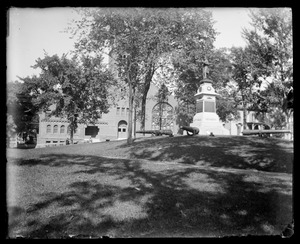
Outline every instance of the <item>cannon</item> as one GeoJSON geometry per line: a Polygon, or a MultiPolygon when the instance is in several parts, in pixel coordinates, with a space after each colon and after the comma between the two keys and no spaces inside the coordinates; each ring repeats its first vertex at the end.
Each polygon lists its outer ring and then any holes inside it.
{"type": "Polygon", "coordinates": [[[152,136],[156,135],[154,136],[169,135],[171,138],[173,135],[173,134],[172,130],[146,130],[142,131],[136,131],[136,133],[151,134],[152,136]]]}
{"type": "Polygon", "coordinates": [[[289,130],[277,130],[270,129],[266,130],[243,130],[242,134],[245,135],[260,135],[258,136],[266,135],[282,133],[291,133],[291,131],[289,130]]]}
{"type": "Polygon", "coordinates": [[[185,126],[181,126],[180,129],[187,131],[187,135],[192,136],[198,134],[199,134],[199,128],[195,127],[185,126]]]}
{"type": "Polygon", "coordinates": [[[168,136],[173,137],[173,133],[172,130],[159,130],[159,134],[162,135],[170,135],[168,136]]]}

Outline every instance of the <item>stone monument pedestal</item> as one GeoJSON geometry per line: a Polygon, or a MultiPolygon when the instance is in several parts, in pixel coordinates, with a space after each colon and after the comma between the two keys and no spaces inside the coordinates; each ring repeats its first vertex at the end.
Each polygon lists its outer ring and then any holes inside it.
{"type": "Polygon", "coordinates": [[[225,129],[220,120],[218,115],[216,113],[216,97],[220,95],[217,94],[212,86],[212,81],[206,78],[201,81],[197,94],[195,94],[196,102],[196,114],[193,119],[193,123],[190,124],[191,127],[195,127],[199,128],[199,135],[206,135],[211,133],[211,132],[215,135],[229,135],[229,130],[225,129]]]}
{"type": "Polygon", "coordinates": [[[229,130],[223,127],[222,123],[220,122],[219,117],[216,113],[207,113],[203,112],[205,113],[198,113],[194,116],[193,121],[194,122],[190,124],[191,127],[195,127],[199,128],[199,134],[202,135],[206,135],[211,133],[211,132],[215,135],[229,135],[229,130]]]}

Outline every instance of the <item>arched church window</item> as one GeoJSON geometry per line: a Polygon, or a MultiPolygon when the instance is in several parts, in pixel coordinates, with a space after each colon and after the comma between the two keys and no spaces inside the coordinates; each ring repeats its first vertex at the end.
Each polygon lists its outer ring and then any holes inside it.
{"type": "Polygon", "coordinates": [[[170,104],[165,102],[162,102],[157,104],[153,107],[152,114],[152,129],[155,130],[161,130],[172,129],[174,121],[174,114],[173,108],[170,104]]]}
{"type": "Polygon", "coordinates": [[[53,133],[58,133],[58,125],[54,125],[53,129],[53,133]]]}

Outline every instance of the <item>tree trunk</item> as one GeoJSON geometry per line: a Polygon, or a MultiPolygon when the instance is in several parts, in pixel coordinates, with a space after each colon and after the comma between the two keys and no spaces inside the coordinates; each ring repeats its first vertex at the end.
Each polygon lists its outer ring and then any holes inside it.
{"type": "Polygon", "coordinates": [[[73,123],[74,117],[71,117],[70,126],[70,144],[73,144],[73,139],[74,131],[74,127],[73,123]]]}
{"type": "MultiPolygon", "coordinates": [[[[286,130],[291,130],[290,125],[290,112],[288,111],[287,110],[285,114],[286,116],[285,115],[286,121],[286,130]]],[[[291,134],[289,133],[285,133],[285,139],[290,140],[291,138],[291,134]]]]}
{"type": "Polygon", "coordinates": [[[243,129],[247,129],[247,111],[245,103],[243,101],[243,129]]]}
{"type": "MultiPolygon", "coordinates": [[[[145,92],[142,97],[141,106],[141,123],[140,130],[143,131],[145,130],[145,124],[146,108],[146,99],[145,92]]],[[[144,132],[143,135],[145,135],[144,132]]]]}
{"type": "Polygon", "coordinates": [[[74,131],[75,130],[71,129],[70,139],[70,143],[73,144],[74,144],[74,138],[73,140],[74,135],[73,137],[74,133],[74,131]]]}
{"type": "Polygon", "coordinates": [[[130,80],[128,81],[129,91],[129,107],[128,124],[128,128],[127,143],[130,144],[133,142],[132,133],[132,123],[133,107],[133,102],[134,94],[133,90],[132,81],[130,80]]]}
{"type": "Polygon", "coordinates": [[[148,91],[149,91],[152,78],[153,74],[154,73],[152,69],[149,69],[149,70],[145,78],[144,89],[142,97],[141,106],[141,123],[140,130],[143,131],[145,130],[145,126],[146,112],[146,102],[148,91]]]}
{"type": "Polygon", "coordinates": [[[134,118],[133,133],[133,137],[135,140],[136,136],[136,104],[134,107],[134,118]]]}
{"type": "Polygon", "coordinates": [[[163,111],[163,107],[161,106],[163,106],[161,102],[159,105],[159,128],[161,131],[162,127],[162,121],[163,111]]]}

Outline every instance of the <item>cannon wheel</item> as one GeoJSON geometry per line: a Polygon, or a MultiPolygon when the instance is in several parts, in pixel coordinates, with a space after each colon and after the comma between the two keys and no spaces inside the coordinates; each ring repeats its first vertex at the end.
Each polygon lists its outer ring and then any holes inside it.
{"type": "Polygon", "coordinates": [[[192,132],[186,131],[188,136],[193,136],[195,134],[192,132]]]}

